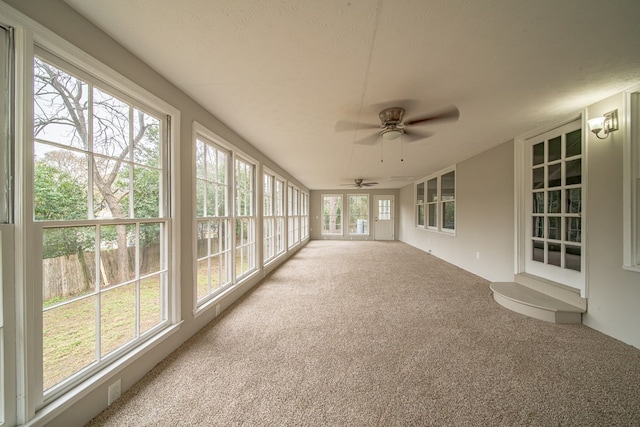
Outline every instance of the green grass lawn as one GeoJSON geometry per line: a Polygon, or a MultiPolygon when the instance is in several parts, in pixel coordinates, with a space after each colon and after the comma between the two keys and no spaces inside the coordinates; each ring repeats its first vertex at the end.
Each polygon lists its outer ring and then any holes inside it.
{"type": "MultiPolygon", "coordinates": [[[[95,362],[98,354],[98,334],[96,330],[96,317],[99,311],[101,328],[100,333],[100,358],[137,337],[136,324],[136,283],[105,290],[99,294],[90,294],[70,303],[43,311],[43,384],[45,390],[53,386],[71,375],[95,362]]],[[[154,276],[140,281],[140,335],[162,321],[160,303],[161,299],[160,276],[154,276]]]]}
{"type": "MultiPolygon", "coordinates": [[[[133,340],[162,321],[160,276],[156,275],[140,281],[139,331],[136,331],[136,283],[104,289],[98,294],[89,290],[72,298],[82,297],[66,304],[54,306],[72,297],[53,298],[44,302],[43,323],[43,383],[45,391],[55,385],[113,351],[133,340]],[[96,327],[98,315],[100,327],[99,335],[96,327]]],[[[197,265],[196,287],[197,297],[202,298],[220,287],[220,273],[217,258],[213,258],[210,266],[205,259],[197,265]]],[[[249,268],[248,258],[236,256],[236,276],[249,268]]]]}

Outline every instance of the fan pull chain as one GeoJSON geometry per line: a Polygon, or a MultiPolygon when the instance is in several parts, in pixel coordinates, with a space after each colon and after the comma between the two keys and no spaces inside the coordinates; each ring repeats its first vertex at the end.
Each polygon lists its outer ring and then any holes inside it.
{"type": "Polygon", "coordinates": [[[380,145],[381,147],[380,162],[382,163],[384,162],[383,157],[383,148],[384,140],[381,139],[380,145]]]}
{"type": "Polygon", "coordinates": [[[401,134],[401,162],[404,162],[404,139],[401,134]]]}

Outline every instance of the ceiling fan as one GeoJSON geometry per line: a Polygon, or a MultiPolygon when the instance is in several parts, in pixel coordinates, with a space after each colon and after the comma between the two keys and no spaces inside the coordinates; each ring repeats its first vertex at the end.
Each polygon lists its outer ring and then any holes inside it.
{"type": "Polygon", "coordinates": [[[378,129],[377,133],[370,135],[355,142],[358,144],[371,145],[376,143],[381,136],[383,140],[394,140],[403,137],[401,142],[412,142],[429,137],[432,134],[424,132],[419,132],[413,129],[414,126],[445,121],[456,121],[459,117],[459,111],[457,107],[453,106],[419,117],[408,120],[404,120],[405,109],[401,107],[394,107],[384,108],[379,114],[381,125],[363,124],[344,120],[338,121],[335,127],[335,131],[345,131],[365,129],[378,129]]]}
{"type": "Polygon", "coordinates": [[[354,183],[352,184],[341,184],[341,186],[351,186],[359,188],[374,186],[380,184],[377,182],[365,182],[365,180],[361,178],[356,178],[358,179],[354,179],[354,183]]]}

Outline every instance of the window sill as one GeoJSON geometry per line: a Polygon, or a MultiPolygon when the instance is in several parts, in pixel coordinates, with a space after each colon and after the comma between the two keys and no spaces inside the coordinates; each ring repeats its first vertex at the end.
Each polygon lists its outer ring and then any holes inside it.
{"type": "Polygon", "coordinates": [[[629,271],[636,272],[640,273],[640,265],[635,266],[629,265],[623,265],[622,269],[629,271]]]}

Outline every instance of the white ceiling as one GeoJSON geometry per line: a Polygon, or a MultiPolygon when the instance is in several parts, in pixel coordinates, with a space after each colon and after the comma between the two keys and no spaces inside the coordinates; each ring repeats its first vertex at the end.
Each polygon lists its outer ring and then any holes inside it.
{"type": "Polygon", "coordinates": [[[640,82],[640,0],[270,0],[64,0],[219,118],[227,125],[311,189],[333,189],[356,178],[377,179],[381,188],[399,188],[412,180],[451,165],[529,131],[558,122],[594,102],[640,82]],[[379,125],[377,114],[382,106],[393,106],[406,99],[408,119],[454,104],[460,109],[459,121],[422,126],[420,130],[434,133],[430,138],[404,145],[404,163],[398,142],[370,145],[353,144],[376,130],[335,132],[339,119],[379,125]]]}

